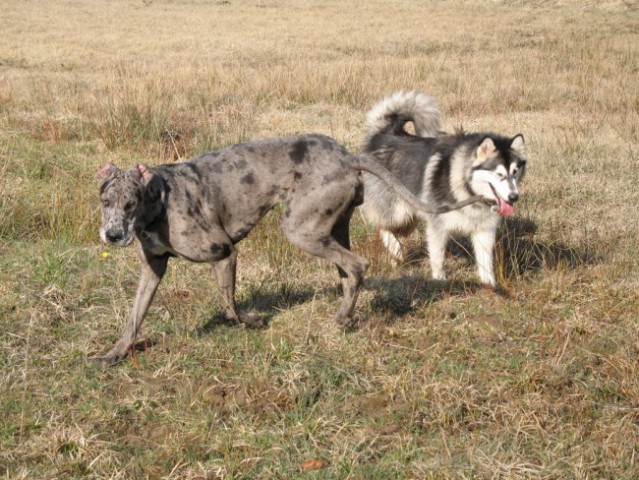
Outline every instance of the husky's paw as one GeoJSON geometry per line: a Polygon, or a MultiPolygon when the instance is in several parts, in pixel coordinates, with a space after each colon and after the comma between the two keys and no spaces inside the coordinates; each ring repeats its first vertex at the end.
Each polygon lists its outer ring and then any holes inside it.
{"type": "Polygon", "coordinates": [[[448,280],[447,276],[445,272],[441,271],[442,272],[433,272],[431,276],[433,280],[440,282],[445,282],[448,280]]]}
{"type": "Polygon", "coordinates": [[[490,287],[487,286],[492,292],[498,296],[503,298],[508,299],[512,298],[510,291],[500,285],[497,284],[497,285],[490,287]]]}
{"type": "Polygon", "coordinates": [[[494,278],[480,278],[480,281],[483,287],[491,289],[496,289],[499,287],[497,283],[494,278]]]}

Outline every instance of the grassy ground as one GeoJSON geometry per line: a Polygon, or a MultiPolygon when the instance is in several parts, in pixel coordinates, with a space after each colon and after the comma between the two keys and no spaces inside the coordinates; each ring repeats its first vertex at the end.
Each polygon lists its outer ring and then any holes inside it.
{"type": "Polygon", "coordinates": [[[639,257],[637,251],[639,161],[639,27],[636,2],[369,1],[189,1],[31,2],[3,1],[0,54],[0,476],[10,479],[436,478],[639,478],[639,257]],[[341,296],[335,269],[299,252],[280,235],[275,211],[240,245],[239,298],[242,306],[263,312],[269,323],[264,330],[249,330],[217,322],[217,291],[208,266],[173,262],[143,326],[139,353],[105,372],[86,364],[86,358],[106,351],[118,337],[133,299],[138,267],[134,249],[113,249],[98,243],[99,216],[95,173],[103,162],[159,164],[244,140],[304,132],[326,132],[356,152],[362,144],[364,113],[379,98],[401,88],[423,90],[439,99],[446,127],[525,134],[530,163],[516,218],[503,226],[498,253],[498,275],[506,295],[479,289],[464,240],[451,247],[449,284],[430,282],[417,237],[412,239],[415,263],[394,269],[371,231],[357,216],[352,226],[353,248],[372,261],[359,306],[361,328],[345,334],[330,322],[341,296]]]}

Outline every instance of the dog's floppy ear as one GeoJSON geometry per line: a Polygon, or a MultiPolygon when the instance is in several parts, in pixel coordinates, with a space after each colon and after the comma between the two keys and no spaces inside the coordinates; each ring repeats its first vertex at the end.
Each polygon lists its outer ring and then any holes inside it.
{"type": "Polygon", "coordinates": [[[474,166],[482,164],[491,154],[495,152],[496,148],[493,140],[489,137],[485,137],[477,148],[476,151],[476,159],[473,164],[474,166]]]}
{"type": "Polygon", "coordinates": [[[146,185],[150,182],[153,177],[153,173],[146,166],[142,164],[137,164],[136,168],[140,175],[143,184],[146,185]]]}
{"type": "Polygon", "coordinates": [[[104,164],[96,174],[95,177],[97,180],[102,181],[106,179],[114,173],[117,169],[117,167],[112,163],[109,162],[104,164]]]}
{"type": "Polygon", "coordinates": [[[525,150],[524,139],[522,134],[518,134],[512,139],[511,143],[510,148],[520,156],[524,156],[525,154],[525,150]]]}
{"type": "Polygon", "coordinates": [[[137,164],[135,169],[140,176],[140,178],[145,190],[145,197],[147,201],[154,202],[158,200],[164,200],[165,193],[162,185],[161,176],[155,174],[146,166],[142,164],[137,164]]]}

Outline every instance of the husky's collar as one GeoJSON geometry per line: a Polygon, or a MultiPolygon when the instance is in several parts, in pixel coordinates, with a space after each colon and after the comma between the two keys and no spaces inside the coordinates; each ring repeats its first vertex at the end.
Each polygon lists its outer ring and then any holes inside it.
{"type": "MultiPolygon", "coordinates": [[[[477,202],[473,205],[478,207],[482,206],[486,206],[490,208],[494,206],[498,205],[498,201],[485,198],[484,196],[479,195],[474,192],[469,181],[464,181],[464,186],[466,190],[470,197],[477,198],[477,202]]],[[[493,191],[495,194],[494,188],[493,191]]],[[[491,187],[492,189],[492,184],[491,187]]]]}

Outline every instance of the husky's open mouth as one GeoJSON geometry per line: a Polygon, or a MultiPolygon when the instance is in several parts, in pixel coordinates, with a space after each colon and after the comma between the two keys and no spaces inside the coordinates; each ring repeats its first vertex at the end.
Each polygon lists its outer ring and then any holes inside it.
{"type": "Polygon", "coordinates": [[[491,184],[490,186],[495,196],[495,204],[491,208],[492,211],[497,214],[503,216],[510,216],[514,214],[514,206],[512,203],[508,202],[501,197],[496,191],[494,187],[491,184]]]}

